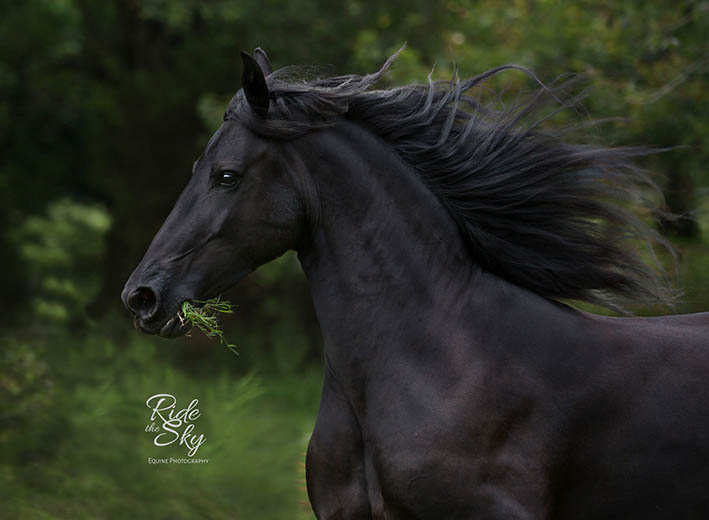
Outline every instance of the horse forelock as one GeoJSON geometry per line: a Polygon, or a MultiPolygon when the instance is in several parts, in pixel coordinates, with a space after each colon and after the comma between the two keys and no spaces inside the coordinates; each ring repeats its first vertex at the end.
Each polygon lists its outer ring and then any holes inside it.
{"type": "Polygon", "coordinates": [[[547,297],[587,301],[616,309],[628,303],[671,304],[676,297],[659,262],[646,263],[631,245],[637,238],[652,246],[659,243],[671,250],[669,243],[627,208],[645,205],[647,192],[662,196],[653,181],[634,161],[653,152],[645,147],[608,147],[572,141],[568,138],[593,125],[579,120],[560,129],[549,128],[549,121],[561,112],[580,111],[584,92],[578,92],[579,77],[573,76],[547,86],[523,66],[503,65],[466,80],[433,81],[388,89],[374,89],[396,57],[398,52],[373,74],[304,79],[309,71],[294,66],[276,71],[267,78],[272,103],[268,118],[258,117],[250,110],[241,91],[231,100],[224,118],[240,121],[260,136],[275,139],[292,139],[335,124],[339,118],[347,118],[383,138],[419,175],[422,181],[443,203],[466,237],[473,260],[486,270],[547,297]],[[488,79],[510,69],[519,71],[532,79],[537,88],[507,105],[485,84],[488,79]],[[481,101],[492,93],[493,103],[481,101]]]}

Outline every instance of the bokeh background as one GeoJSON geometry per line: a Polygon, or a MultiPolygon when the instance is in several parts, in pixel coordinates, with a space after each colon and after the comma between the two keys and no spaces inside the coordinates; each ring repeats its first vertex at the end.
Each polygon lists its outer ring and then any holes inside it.
{"type": "MultiPolygon", "coordinates": [[[[709,310],[709,44],[709,1],[648,1],[438,0],[237,0],[3,0],[0,21],[0,287],[0,515],[4,518],[216,518],[273,519],[312,518],[304,488],[304,453],[318,406],[322,361],[321,340],[304,279],[295,255],[289,254],[257,271],[225,296],[237,306],[235,314],[224,321],[227,337],[238,345],[241,356],[199,335],[168,341],[137,334],[119,300],[120,290],[190,176],[192,163],[220,121],[226,103],[240,85],[239,51],[264,46],[276,67],[293,64],[325,64],[333,74],[373,71],[406,40],[409,44],[389,75],[390,84],[424,80],[435,64],[435,78],[449,78],[454,60],[462,77],[508,62],[524,64],[548,82],[565,72],[584,72],[594,89],[585,104],[589,117],[620,118],[595,130],[602,142],[684,148],[654,156],[646,165],[657,174],[670,210],[686,217],[660,224],[676,248],[685,304],[671,312],[709,310]],[[181,406],[198,397],[202,414],[196,428],[208,437],[197,456],[211,459],[205,466],[149,465],[146,457],[184,456],[183,448],[155,448],[144,429],[148,421],[147,396],[173,392],[181,406]]],[[[523,80],[512,73],[511,87],[523,80]]]]}

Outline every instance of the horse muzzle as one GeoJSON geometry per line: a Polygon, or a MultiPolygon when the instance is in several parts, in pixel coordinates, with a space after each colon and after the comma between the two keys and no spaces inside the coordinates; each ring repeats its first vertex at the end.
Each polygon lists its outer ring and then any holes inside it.
{"type": "Polygon", "coordinates": [[[121,296],[124,304],[134,317],[133,323],[136,329],[145,333],[156,335],[166,338],[174,338],[186,334],[191,328],[190,324],[182,320],[177,312],[166,318],[159,319],[160,309],[160,298],[157,292],[148,286],[139,286],[131,289],[127,284],[121,296]]]}

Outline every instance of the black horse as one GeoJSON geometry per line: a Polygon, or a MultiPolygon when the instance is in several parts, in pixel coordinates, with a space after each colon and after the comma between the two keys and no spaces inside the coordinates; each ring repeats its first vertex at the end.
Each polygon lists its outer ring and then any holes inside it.
{"type": "Polygon", "coordinates": [[[549,130],[549,116],[576,103],[567,85],[546,86],[528,73],[539,89],[510,106],[486,102],[486,78],[517,66],[501,67],[464,81],[451,80],[384,90],[373,89],[396,55],[374,74],[304,80],[296,68],[273,72],[265,53],[258,48],[253,57],[244,53],[243,89],[229,102],[224,121],[194,165],[191,179],[121,295],[141,330],[170,338],[186,332],[176,315],[182,301],[216,296],[260,265],[295,248],[308,279],[325,342],[325,376],[320,410],[307,453],[307,490],[318,518],[535,519],[709,519],[709,313],[651,318],[609,318],[582,312],[557,301],[570,298],[618,307],[634,301],[662,304],[671,298],[662,277],[637,256],[627,240],[658,238],[627,210],[650,183],[632,161],[645,150],[574,144],[568,132],[549,130]]]}

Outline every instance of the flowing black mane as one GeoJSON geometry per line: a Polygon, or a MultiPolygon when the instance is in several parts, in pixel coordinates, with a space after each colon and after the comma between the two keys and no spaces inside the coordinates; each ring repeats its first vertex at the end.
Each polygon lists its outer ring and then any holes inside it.
{"type": "Polygon", "coordinates": [[[426,186],[442,200],[466,237],[474,260],[484,269],[547,297],[583,300],[615,308],[626,303],[670,303],[673,294],[653,268],[649,267],[633,250],[632,241],[638,238],[650,243],[663,239],[625,208],[641,201],[643,190],[657,190],[647,175],[632,162],[634,158],[649,153],[643,148],[613,148],[568,142],[572,127],[552,132],[541,125],[557,112],[576,107],[582,96],[569,96],[569,81],[556,86],[544,86],[530,71],[515,65],[504,65],[467,80],[434,81],[384,90],[373,89],[399,53],[390,57],[378,72],[364,76],[353,75],[311,80],[300,79],[300,69],[291,67],[277,71],[267,77],[271,108],[266,118],[253,113],[240,90],[228,106],[225,119],[239,120],[261,136],[278,139],[291,139],[335,124],[339,117],[358,123],[386,140],[404,160],[417,170],[426,186]],[[529,75],[539,87],[532,93],[507,107],[480,103],[487,79],[505,70],[520,70],[529,75]]]}

